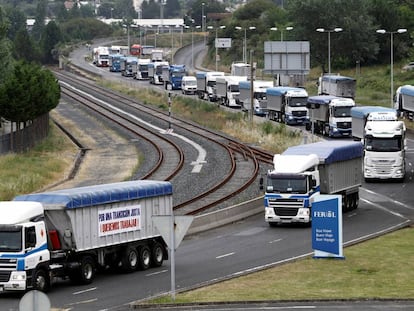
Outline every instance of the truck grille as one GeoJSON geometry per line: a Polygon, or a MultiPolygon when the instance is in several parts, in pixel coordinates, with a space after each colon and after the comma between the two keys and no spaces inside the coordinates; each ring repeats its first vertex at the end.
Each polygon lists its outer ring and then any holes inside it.
{"type": "Polygon", "coordinates": [[[306,117],[307,115],[307,111],[293,111],[292,114],[293,116],[298,117],[306,117]]]}
{"type": "Polygon", "coordinates": [[[279,198],[277,199],[269,199],[268,203],[269,207],[273,208],[276,215],[281,216],[296,216],[299,208],[303,207],[304,203],[302,199],[291,199],[289,198],[285,199],[279,198]]]}
{"type": "Polygon", "coordinates": [[[342,129],[351,129],[352,123],[350,122],[338,122],[337,124],[337,128],[342,129]]]}
{"type": "Polygon", "coordinates": [[[392,171],[392,167],[395,161],[391,160],[387,160],[385,159],[383,160],[372,160],[372,164],[374,165],[373,170],[375,172],[380,175],[382,174],[387,175],[391,173],[392,171]]]}
{"type": "Polygon", "coordinates": [[[9,280],[10,276],[12,270],[16,270],[17,268],[17,261],[14,259],[0,259],[0,282],[6,282],[9,280]]]}

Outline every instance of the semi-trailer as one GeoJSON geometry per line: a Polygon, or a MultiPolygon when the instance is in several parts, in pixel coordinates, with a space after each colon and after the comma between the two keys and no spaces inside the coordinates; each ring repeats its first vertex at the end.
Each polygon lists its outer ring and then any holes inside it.
{"type": "Polygon", "coordinates": [[[361,170],[362,164],[363,146],[360,142],[350,141],[323,141],[290,147],[281,154],[276,154],[273,159],[274,167],[268,171],[264,197],[265,221],[271,226],[283,223],[311,223],[311,210],[315,197],[321,194],[337,194],[342,196],[342,208],[344,212],[357,208],[359,201],[359,188],[362,183],[362,174],[361,170]]]}
{"type": "Polygon", "coordinates": [[[266,89],[267,107],[268,115],[269,119],[288,124],[290,125],[305,124],[309,122],[309,114],[306,106],[308,97],[308,93],[305,89],[292,87],[279,86],[266,89]]]}
{"type": "Polygon", "coordinates": [[[201,72],[196,72],[197,88],[197,94],[199,99],[202,99],[212,101],[216,101],[217,99],[215,87],[216,87],[216,78],[220,76],[224,76],[226,74],[223,72],[218,72],[214,71],[210,72],[205,72],[199,71],[201,72]]]}
{"type": "Polygon", "coordinates": [[[318,95],[331,95],[340,97],[355,98],[356,88],[356,79],[349,77],[340,75],[332,74],[327,74],[320,77],[318,83],[318,95]]]}
{"type": "Polygon", "coordinates": [[[254,114],[259,116],[263,116],[267,115],[267,104],[266,89],[274,86],[273,81],[259,80],[252,81],[239,81],[239,88],[240,92],[239,99],[241,103],[241,109],[248,112],[251,111],[252,105],[253,103],[253,108],[254,114]],[[253,83],[253,92],[251,92],[253,83]],[[252,93],[253,95],[253,100],[252,97],[252,93]]]}
{"type": "Polygon", "coordinates": [[[395,97],[395,109],[396,109],[403,115],[407,118],[413,121],[414,117],[414,86],[410,85],[403,85],[397,89],[395,97]]]}
{"type": "Polygon", "coordinates": [[[310,96],[307,101],[307,106],[310,111],[310,122],[306,124],[306,129],[325,136],[334,137],[352,137],[352,127],[351,108],[355,106],[355,101],[351,98],[346,98],[328,95],[320,95],[318,96],[310,96]]]}
{"type": "Polygon", "coordinates": [[[352,125],[352,135],[354,139],[362,141],[364,145],[363,174],[366,181],[371,181],[377,179],[386,179],[403,180],[405,177],[405,152],[407,148],[407,144],[405,136],[406,130],[404,122],[398,119],[397,112],[395,109],[378,106],[356,106],[351,109],[352,125]]]}
{"type": "Polygon", "coordinates": [[[132,272],[138,269],[161,266],[168,257],[167,246],[153,222],[152,216],[172,215],[172,186],[170,182],[141,180],[66,189],[18,196],[12,201],[0,201],[0,256],[1,270],[0,287],[2,291],[24,291],[30,289],[46,291],[51,287],[53,281],[59,278],[69,279],[80,284],[88,284],[92,282],[98,269],[112,268],[125,272],[132,272]]]}
{"type": "Polygon", "coordinates": [[[233,75],[231,76],[218,76],[216,79],[216,92],[217,100],[223,105],[230,107],[234,107],[239,108],[241,107],[239,99],[240,92],[239,87],[239,82],[248,80],[248,76],[241,76],[233,75]]]}
{"type": "Polygon", "coordinates": [[[155,61],[157,62],[152,62],[148,64],[148,70],[149,82],[152,84],[159,85],[163,85],[163,82],[164,84],[162,73],[163,75],[163,70],[168,70],[170,64],[166,61],[155,61]]]}

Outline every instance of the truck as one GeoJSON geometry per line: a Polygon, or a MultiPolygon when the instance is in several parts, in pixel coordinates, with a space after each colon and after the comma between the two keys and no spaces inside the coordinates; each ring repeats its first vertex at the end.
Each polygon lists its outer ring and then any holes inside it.
{"type": "Polygon", "coordinates": [[[246,76],[250,81],[251,71],[251,65],[247,63],[239,62],[233,62],[231,66],[231,71],[230,75],[235,76],[246,76]]]}
{"type": "Polygon", "coordinates": [[[149,78],[149,65],[151,61],[150,59],[140,58],[138,58],[136,71],[135,72],[134,79],[141,80],[148,80],[149,78]]]}
{"type": "Polygon", "coordinates": [[[351,109],[352,125],[352,135],[355,140],[362,141],[364,145],[363,174],[366,181],[371,181],[381,179],[387,179],[403,181],[405,177],[405,153],[407,148],[407,144],[405,136],[406,130],[404,122],[398,119],[397,111],[395,109],[378,106],[356,106],[351,109]]]}
{"type": "Polygon", "coordinates": [[[109,68],[110,72],[121,72],[121,62],[124,57],[125,59],[125,56],[121,54],[111,54],[109,57],[109,68]]]}
{"type": "MultiPolygon", "coordinates": [[[[273,86],[273,82],[264,80],[253,80],[253,104],[254,114],[259,116],[263,116],[267,115],[267,104],[266,89],[273,86]]],[[[241,103],[242,110],[248,112],[251,110],[251,87],[252,81],[239,81],[239,88],[240,92],[239,99],[241,103]]]]}
{"type": "Polygon", "coordinates": [[[346,98],[328,95],[320,95],[318,96],[310,96],[307,101],[307,106],[310,111],[310,121],[306,125],[306,129],[316,133],[331,137],[352,137],[352,127],[351,108],[355,106],[355,101],[351,98],[346,98]]]}
{"type": "Polygon", "coordinates": [[[398,88],[396,92],[395,99],[394,108],[398,110],[399,114],[400,114],[412,121],[414,118],[414,86],[410,85],[403,85],[398,88]]]}
{"type": "Polygon", "coordinates": [[[199,99],[202,99],[212,101],[212,102],[217,100],[216,91],[215,89],[216,85],[216,78],[220,76],[224,76],[225,74],[224,72],[220,72],[214,71],[208,72],[198,71],[200,72],[196,72],[197,88],[197,94],[199,99]]]}
{"type": "Polygon", "coordinates": [[[191,94],[193,95],[196,94],[197,88],[197,81],[195,76],[187,75],[189,76],[184,76],[182,79],[182,92],[184,95],[191,94]]]}
{"type": "Polygon", "coordinates": [[[302,88],[280,86],[275,87],[266,88],[267,106],[268,115],[269,119],[291,125],[306,124],[309,122],[309,114],[306,106],[308,97],[308,94],[306,90],[302,88]]]}
{"type": "Polygon", "coordinates": [[[169,67],[169,63],[166,61],[155,61],[157,62],[152,62],[148,64],[148,70],[149,82],[152,84],[158,85],[162,85],[164,82],[162,77],[163,69],[167,69],[169,67]]]}
{"type": "Polygon", "coordinates": [[[164,59],[164,51],[161,49],[154,49],[151,51],[150,58],[151,62],[162,62],[164,59]]]}
{"type": "Polygon", "coordinates": [[[172,214],[172,186],[169,182],[146,180],[140,180],[65,189],[17,196],[11,201],[0,201],[0,261],[2,265],[0,283],[1,291],[12,291],[16,292],[34,289],[46,292],[51,288],[52,282],[61,279],[68,279],[79,284],[92,284],[98,270],[111,269],[127,272],[161,266],[164,260],[168,259],[167,245],[154,224],[152,216],[166,216],[172,214]]]}
{"type": "Polygon", "coordinates": [[[185,65],[181,64],[177,65],[178,64],[174,64],[167,67],[163,67],[162,78],[164,82],[164,86],[166,90],[180,90],[181,88],[182,78],[187,75],[187,71],[185,65]]]}
{"type": "Polygon", "coordinates": [[[121,58],[120,64],[121,66],[121,72],[122,76],[129,77],[134,77],[136,73],[137,68],[138,58],[134,56],[129,56],[121,58]]]}
{"type": "Polygon", "coordinates": [[[331,95],[341,97],[345,97],[354,99],[356,91],[356,79],[349,77],[336,74],[326,74],[319,77],[318,84],[318,95],[331,95]]]}
{"type": "MultiPolygon", "coordinates": [[[[316,196],[323,194],[329,194],[342,195],[342,211],[346,212],[357,208],[359,203],[359,189],[362,183],[362,172],[361,172],[363,149],[361,142],[349,141],[321,141],[313,143],[289,147],[281,154],[275,154],[273,161],[274,167],[268,171],[264,197],[265,221],[271,226],[284,223],[297,223],[310,224],[312,220],[311,209],[316,196]]],[[[264,181],[261,179],[261,188],[264,181]]]]}
{"type": "Polygon", "coordinates": [[[99,67],[108,67],[109,65],[109,58],[110,52],[108,47],[104,46],[101,46],[93,48],[93,64],[94,64],[99,67]]]}
{"type": "Polygon", "coordinates": [[[247,76],[242,76],[233,75],[229,76],[216,76],[216,92],[217,100],[223,105],[230,107],[240,108],[241,106],[239,99],[240,92],[239,87],[239,82],[248,80],[247,76]]]}

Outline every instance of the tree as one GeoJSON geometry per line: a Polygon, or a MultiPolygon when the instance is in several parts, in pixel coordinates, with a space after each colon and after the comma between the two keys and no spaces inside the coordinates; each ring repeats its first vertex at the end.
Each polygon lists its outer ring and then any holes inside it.
{"type": "Polygon", "coordinates": [[[40,0],[37,5],[36,10],[35,22],[33,26],[32,33],[34,40],[39,41],[40,41],[43,32],[45,27],[46,14],[47,6],[47,0],[40,0]]]}
{"type": "Polygon", "coordinates": [[[62,36],[59,28],[54,21],[50,21],[45,28],[44,34],[43,34],[41,42],[41,48],[45,63],[55,63],[58,58],[56,47],[59,42],[62,41],[62,36]]]}
{"type": "Polygon", "coordinates": [[[14,38],[13,44],[14,48],[14,52],[13,54],[15,59],[20,60],[25,60],[29,62],[41,62],[40,52],[39,49],[39,45],[35,44],[29,34],[25,28],[19,30],[16,34],[14,38]]]}
{"type": "Polygon", "coordinates": [[[160,8],[159,4],[154,1],[156,0],[144,0],[144,1],[141,6],[142,12],[142,16],[144,19],[148,19],[155,18],[153,19],[160,18],[160,8]]]}
{"type": "Polygon", "coordinates": [[[181,14],[181,8],[180,4],[178,0],[167,0],[166,3],[164,10],[164,17],[169,18],[176,18],[180,16],[181,14]]]}
{"type": "Polygon", "coordinates": [[[369,13],[369,1],[349,0],[338,0],[334,1],[316,0],[306,1],[292,0],[288,2],[287,11],[295,31],[295,36],[310,41],[312,59],[313,65],[320,64],[325,72],[328,59],[328,51],[330,48],[332,66],[338,69],[355,65],[357,61],[361,63],[369,63],[373,61],[378,51],[378,45],[376,41],[377,36],[373,20],[369,13]],[[328,47],[328,33],[321,33],[316,31],[317,28],[323,28],[327,30],[331,30],[342,27],[343,31],[330,34],[330,47],[328,47]]]}
{"type": "Polygon", "coordinates": [[[57,106],[60,98],[60,87],[55,77],[49,70],[42,68],[36,64],[19,61],[14,68],[13,74],[0,88],[0,110],[5,118],[13,122],[25,122],[36,118],[48,112],[57,106]]]}
{"type": "Polygon", "coordinates": [[[0,85],[9,79],[9,77],[12,71],[13,65],[12,50],[10,41],[7,37],[8,29],[8,24],[4,12],[0,6],[0,58],[2,65],[0,68],[0,85]]]}

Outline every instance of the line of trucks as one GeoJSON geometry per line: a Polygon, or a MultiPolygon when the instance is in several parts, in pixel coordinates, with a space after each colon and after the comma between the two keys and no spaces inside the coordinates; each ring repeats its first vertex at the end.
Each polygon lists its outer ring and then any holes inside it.
{"type": "Polygon", "coordinates": [[[164,260],[168,259],[167,245],[154,224],[153,217],[172,215],[172,183],[160,181],[140,180],[59,190],[18,196],[11,201],[0,201],[0,291],[25,291],[31,288],[46,292],[51,286],[52,282],[58,279],[67,279],[80,284],[88,284],[93,281],[98,270],[112,269],[127,272],[161,266],[164,260]]]}
{"type": "Polygon", "coordinates": [[[237,74],[246,73],[249,68],[238,63],[231,67],[233,75],[227,75],[223,72],[197,72],[195,77],[187,75],[183,65],[164,66],[162,79],[166,89],[178,89],[183,86],[182,90],[183,94],[197,94],[200,99],[219,102],[220,104],[241,109],[247,112],[253,109],[255,115],[265,116],[271,120],[291,125],[305,125],[306,130],[332,138],[341,138],[352,137],[363,142],[365,149],[363,157],[364,180],[386,179],[405,180],[405,151],[407,147],[405,137],[406,130],[403,121],[399,120],[398,116],[403,115],[411,119],[414,112],[414,86],[406,85],[402,86],[397,89],[395,100],[395,109],[370,106],[365,107],[357,106],[354,101],[356,86],[355,79],[335,74],[320,76],[318,82],[318,95],[309,97],[306,90],[298,87],[274,86],[272,81],[258,80],[249,81],[249,76],[237,74]],[[379,147],[380,142],[383,146],[379,147]]]}

